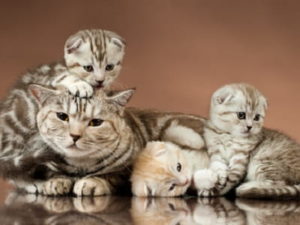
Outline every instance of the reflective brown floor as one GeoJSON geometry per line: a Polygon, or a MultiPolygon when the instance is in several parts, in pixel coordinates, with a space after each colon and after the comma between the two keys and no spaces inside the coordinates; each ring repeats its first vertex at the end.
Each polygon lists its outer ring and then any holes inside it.
{"type": "Polygon", "coordinates": [[[294,225],[300,224],[300,202],[286,202],[247,200],[238,200],[232,201],[221,198],[210,199],[182,198],[155,198],[151,199],[143,198],[114,197],[110,196],[105,197],[85,198],[67,198],[63,197],[59,198],[30,195],[22,195],[14,193],[10,193],[7,198],[4,205],[0,209],[0,218],[1,224],[6,225],[14,224],[21,225],[100,225],[125,225],[129,224],[140,225],[181,225],[185,224],[198,225],[294,225]]]}
{"type": "MultiPolygon", "coordinates": [[[[248,82],[258,87],[269,99],[270,107],[266,119],[266,126],[283,131],[300,141],[300,103],[300,93],[299,89],[300,79],[300,1],[294,0],[174,0],[53,0],[49,1],[28,0],[24,1],[0,1],[0,95],[2,99],[21,74],[29,68],[62,58],[64,41],[71,34],[79,29],[94,28],[103,28],[116,31],[127,40],[127,50],[122,72],[117,83],[120,88],[137,86],[137,91],[130,104],[137,107],[193,113],[206,116],[208,111],[209,101],[212,92],[221,85],[232,82],[248,82]]],[[[9,188],[8,183],[0,181],[0,202],[2,206],[0,224],[69,224],[65,221],[72,219],[79,224],[124,224],[128,223],[143,224],[152,223],[156,225],[163,224],[201,224],[232,224],[286,224],[295,225],[298,218],[298,203],[264,203],[258,202],[239,204],[223,201],[216,207],[193,200],[157,200],[148,206],[146,201],[135,199],[95,199],[88,204],[90,200],[67,199],[45,199],[30,203],[24,198],[11,199],[4,204],[9,188]],[[169,201],[174,202],[175,212],[170,209],[169,201]],[[113,205],[102,211],[111,200],[113,205]],[[232,213],[237,219],[227,218],[232,213]]]]}

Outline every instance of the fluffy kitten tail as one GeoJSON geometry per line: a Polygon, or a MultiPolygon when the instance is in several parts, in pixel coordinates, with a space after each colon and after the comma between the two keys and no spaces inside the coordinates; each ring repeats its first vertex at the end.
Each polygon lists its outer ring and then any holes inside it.
{"type": "Polygon", "coordinates": [[[261,182],[249,182],[239,186],[236,190],[236,195],[239,197],[243,198],[264,199],[289,199],[297,197],[300,197],[300,184],[296,185],[273,185],[269,183],[261,182]]]}

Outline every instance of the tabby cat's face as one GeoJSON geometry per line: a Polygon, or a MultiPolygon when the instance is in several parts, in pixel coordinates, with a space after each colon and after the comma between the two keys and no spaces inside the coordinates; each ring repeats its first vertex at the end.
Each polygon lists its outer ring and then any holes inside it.
{"type": "Polygon", "coordinates": [[[184,194],[190,185],[192,174],[192,168],[182,153],[180,148],[173,144],[165,142],[150,142],[140,154],[135,161],[131,179],[132,183],[132,190],[134,195],[139,196],[179,196],[184,194]]]}
{"type": "Polygon", "coordinates": [[[231,134],[235,136],[246,137],[257,134],[260,132],[263,126],[264,119],[267,106],[267,102],[264,96],[255,88],[249,85],[245,84],[231,84],[223,87],[216,91],[213,95],[211,103],[210,115],[210,119],[214,126],[223,131],[231,134]]]}
{"type": "Polygon", "coordinates": [[[98,29],[100,30],[83,30],[73,35],[66,41],[65,48],[65,60],[70,72],[76,74],[93,86],[98,88],[105,87],[112,83],[117,77],[121,69],[121,65],[125,51],[125,41],[119,36],[112,32],[98,29]]]}
{"type": "Polygon", "coordinates": [[[119,105],[126,102],[133,92],[129,90],[120,93],[115,96],[108,97],[101,91],[96,92],[92,99],[83,99],[75,98],[65,92],[53,91],[43,88],[36,91],[38,100],[41,104],[40,110],[37,116],[37,122],[40,134],[45,141],[56,151],[64,156],[73,158],[86,157],[93,157],[102,158],[109,157],[112,151],[116,150],[119,146],[119,141],[122,136],[127,137],[128,129],[122,116],[123,108],[119,105]]]}

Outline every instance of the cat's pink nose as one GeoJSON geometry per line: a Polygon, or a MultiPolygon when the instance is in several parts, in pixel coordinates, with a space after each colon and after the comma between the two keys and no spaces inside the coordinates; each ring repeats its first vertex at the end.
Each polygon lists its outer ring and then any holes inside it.
{"type": "Polygon", "coordinates": [[[97,82],[96,87],[97,88],[102,88],[103,86],[103,84],[104,80],[100,80],[102,81],[99,80],[97,81],[95,82],[97,82]]]}
{"type": "Polygon", "coordinates": [[[70,134],[70,135],[72,138],[74,142],[75,143],[79,138],[80,140],[80,135],[78,135],[70,134]]]}
{"type": "Polygon", "coordinates": [[[183,182],[178,184],[178,186],[185,186],[189,184],[191,182],[189,181],[191,180],[187,179],[183,182]]]}

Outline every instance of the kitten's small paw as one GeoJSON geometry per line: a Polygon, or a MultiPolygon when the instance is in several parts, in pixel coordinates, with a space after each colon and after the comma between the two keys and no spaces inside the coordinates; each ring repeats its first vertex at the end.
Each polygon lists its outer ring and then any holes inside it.
{"type": "Polygon", "coordinates": [[[104,195],[111,194],[111,191],[109,183],[104,179],[97,177],[87,177],[89,178],[84,178],[77,181],[74,186],[73,191],[77,196],[100,196],[104,195]]]}
{"type": "Polygon", "coordinates": [[[92,97],[94,91],[92,86],[86,82],[81,80],[69,85],[68,88],[69,91],[71,95],[82,98],[88,98],[92,97]]]}
{"type": "Polygon", "coordinates": [[[198,196],[201,197],[212,197],[216,196],[215,191],[216,190],[210,189],[201,189],[203,190],[198,190],[198,196]]]}
{"type": "Polygon", "coordinates": [[[65,195],[70,193],[72,188],[73,182],[73,181],[67,178],[53,178],[43,183],[42,184],[41,190],[40,192],[45,195],[50,195],[54,196],[61,195],[65,195]]]}
{"type": "Polygon", "coordinates": [[[214,188],[218,180],[218,178],[216,174],[212,171],[208,169],[203,169],[195,172],[193,177],[194,183],[197,189],[209,189],[214,188]]]}
{"type": "Polygon", "coordinates": [[[225,171],[220,171],[218,172],[217,181],[218,179],[217,184],[217,188],[220,190],[224,188],[226,184],[227,180],[227,172],[225,171]]]}

